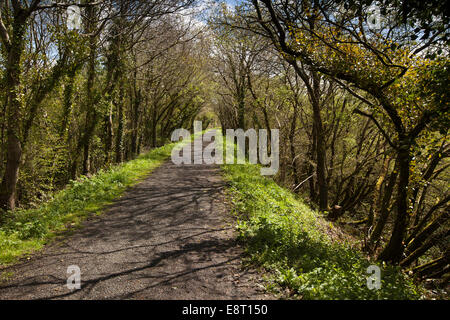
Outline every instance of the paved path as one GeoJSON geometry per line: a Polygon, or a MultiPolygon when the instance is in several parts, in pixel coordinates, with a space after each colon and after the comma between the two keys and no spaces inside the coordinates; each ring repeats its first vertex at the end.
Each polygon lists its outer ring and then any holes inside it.
{"type": "Polygon", "coordinates": [[[83,223],[83,227],[72,235],[51,245],[28,260],[2,270],[0,272],[13,272],[13,276],[6,282],[0,283],[0,299],[260,299],[269,298],[258,283],[260,276],[241,267],[242,250],[236,243],[231,219],[228,214],[223,195],[224,183],[221,178],[219,166],[203,165],[188,165],[176,166],[169,160],[150,175],[146,180],[132,188],[112,205],[99,217],[90,218],[83,223]],[[71,291],[66,287],[67,269],[71,265],[78,265],[81,270],[81,289],[71,291]]]}

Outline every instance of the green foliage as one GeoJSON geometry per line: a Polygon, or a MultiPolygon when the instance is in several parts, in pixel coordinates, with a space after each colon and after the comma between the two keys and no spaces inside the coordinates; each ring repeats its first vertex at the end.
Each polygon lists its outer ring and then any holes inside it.
{"type": "Polygon", "coordinates": [[[367,267],[375,263],[368,260],[360,252],[346,244],[334,242],[321,230],[321,216],[309,208],[291,193],[279,186],[272,180],[259,175],[259,166],[247,165],[224,165],[225,176],[229,182],[235,210],[239,218],[238,227],[239,237],[246,245],[246,249],[252,261],[264,267],[271,272],[270,282],[292,289],[296,297],[307,299],[416,299],[420,297],[419,290],[408,277],[395,267],[384,265],[379,265],[382,271],[381,278],[382,285],[380,290],[369,290],[367,286],[367,267]]]}
{"type": "Polygon", "coordinates": [[[65,230],[69,227],[77,226],[84,218],[93,213],[99,213],[104,206],[122,194],[128,186],[133,185],[164,162],[166,158],[170,156],[171,151],[175,144],[169,144],[142,155],[136,159],[114,167],[106,171],[102,170],[90,178],[83,176],[69,184],[65,189],[55,194],[52,200],[35,209],[10,211],[2,216],[0,231],[0,265],[14,262],[17,258],[40,248],[49,240],[60,232],[65,230]]]}

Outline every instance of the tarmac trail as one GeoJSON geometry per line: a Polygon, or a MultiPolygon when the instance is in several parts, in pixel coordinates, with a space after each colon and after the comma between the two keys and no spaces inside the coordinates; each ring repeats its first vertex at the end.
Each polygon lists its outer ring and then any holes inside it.
{"type": "Polygon", "coordinates": [[[120,198],[107,208],[101,216],[88,219],[71,235],[50,245],[27,260],[0,270],[13,274],[10,279],[0,284],[0,299],[264,299],[270,298],[258,284],[259,275],[241,267],[242,250],[236,242],[233,225],[226,206],[223,192],[225,185],[217,165],[175,165],[169,159],[141,183],[131,188],[120,198]],[[78,265],[81,271],[81,290],[71,290],[66,287],[69,265],[78,265]]]}

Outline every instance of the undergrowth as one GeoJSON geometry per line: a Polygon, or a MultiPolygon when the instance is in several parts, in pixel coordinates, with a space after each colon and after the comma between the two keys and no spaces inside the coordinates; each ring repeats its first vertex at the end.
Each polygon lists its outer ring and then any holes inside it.
{"type": "Polygon", "coordinates": [[[311,209],[289,191],[276,184],[272,179],[261,176],[257,165],[247,164],[243,165],[223,165],[226,179],[229,183],[231,196],[238,222],[239,239],[244,243],[251,262],[261,266],[269,271],[268,287],[272,289],[287,288],[293,297],[305,299],[416,299],[421,297],[421,290],[413,284],[412,280],[396,267],[369,261],[360,251],[350,247],[350,243],[342,243],[331,240],[326,233],[322,232],[319,223],[320,215],[311,209]],[[375,263],[381,268],[381,289],[368,289],[367,280],[371,274],[367,273],[367,268],[375,263]]]}

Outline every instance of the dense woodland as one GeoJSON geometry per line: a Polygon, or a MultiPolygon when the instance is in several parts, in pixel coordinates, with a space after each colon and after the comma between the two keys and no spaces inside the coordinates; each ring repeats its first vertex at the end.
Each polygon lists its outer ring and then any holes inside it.
{"type": "Polygon", "coordinates": [[[203,121],[204,127],[280,129],[280,169],[274,180],[289,189],[355,237],[363,251],[376,259],[399,265],[421,278],[436,278],[448,285],[450,260],[449,125],[449,10],[444,1],[372,1],[332,0],[318,1],[250,0],[234,3],[163,0],[141,1],[107,1],[85,0],[80,3],[82,18],[80,28],[68,28],[67,9],[73,1],[19,0],[0,0],[0,175],[0,205],[2,211],[38,206],[74,179],[134,158],[144,151],[167,143],[174,128],[191,128],[194,119],[203,121]],[[373,17],[368,9],[373,3],[379,6],[382,19],[376,29],[366,22],[373,17]]]}

